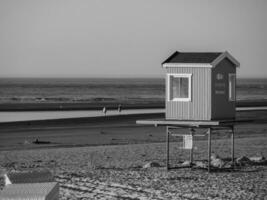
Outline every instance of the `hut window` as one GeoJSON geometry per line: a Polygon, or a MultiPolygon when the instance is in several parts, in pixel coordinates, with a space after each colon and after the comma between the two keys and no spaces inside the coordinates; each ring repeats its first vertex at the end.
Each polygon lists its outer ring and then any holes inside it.
{"type": "Polygon", "coordinates": [[[191,78],[192,74],[168,74],[168,100],[171,101],[191,101],[191,78]]]}
{"type": "Polygon", "coordinates": [[[229,74],[229,101],[235,101],[236,99],[235,89],[236,87],[236,75],[234,74],[229,74]]]}

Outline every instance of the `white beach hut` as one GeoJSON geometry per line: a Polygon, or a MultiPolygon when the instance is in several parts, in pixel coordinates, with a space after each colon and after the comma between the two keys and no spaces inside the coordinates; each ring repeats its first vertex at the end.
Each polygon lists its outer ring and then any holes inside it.
{"type": "Polygon", "coordinates": [[[4,189],[0,193],[0,199],[3,200],[55,200],[59,199],[59,187],[58,183],[54,181],[54,178],[51,172],[47,170],[43,170],[39,171],[19,172],[9,172],[4,174],[5,181],[5,185],[4,189]]]}
{"type": "Polygon", "coordinates": [[[28,183],[14,184],[10,184],[4,187],[0,194],[0,199],[3,200],[54,200],[58,200],[59,198],[59,186],[57,182],[46,182],[44,183],[28,183]]]}
{"type": "Polygon", "coordinates": [[[231,147],[232,167],[235,163],[234,148],[234,127],[237,123],[236,119],[236,69],[241,64],[231,55],[227,51],[223,52],[180,52],[176,51],[161,64],[166,72],[165,119],[157,119],[137,120],[137,124],[160,126],[166,126],[166,168],[169,169],[169,150],[170,136],[182,136],[184,144],[183,148],[190,150],[190,158],[189,167],[193,167],[193,152],[194,148],[193,143],[196,129],[207,129],[206,134],[208,137],[208,156],[208,171],[211,171],[211,136],[214,130],[226,130],[231,133],[231,147]],[[177,133],[177,129],[184,129],[188,129],[187,133],[177,133]]]}
{"type": "Polygon", "coordinates": [[[235,91],[236,87],[236,68],[240,66],[240,63],[231,55],[227,51],[223,52],[180,52],[176,51],[166,60],[162,64],[166,71],[166,119],[171,120],[210,120],[235,119],[236,110],[235,106],[236,100],[236,95],[235,91]]]}
{"type": "Polygon", "coordinates": [[[30,183],[36,183],[49,182],[53,182],[54,180],[54,178],[52,174],[49,170],[41,170],[39,171],[20,172],[8,172],[4,174],[5,181],[5,185],[13,184],[30,183]]]}

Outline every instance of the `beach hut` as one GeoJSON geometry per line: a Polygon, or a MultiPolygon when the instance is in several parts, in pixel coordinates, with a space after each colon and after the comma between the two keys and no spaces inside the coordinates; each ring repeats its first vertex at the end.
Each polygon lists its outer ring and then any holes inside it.
{"type": "Polygon", "coordinates": [[[211,171],[211,136],[215,130],[228,130],[224,133],[231,133],[231,150],[232,164],[234,168],[234,127],[236,123],[235,116],[236,111],[235,107],[236,97],[236,68],[240,66],[239,62],[231,55],[227,52],[175,52],[161,64],[166,71],[166,84],[165,119],[157,119],[137,120],[137,124],[160,126],[166,126],[166,168],[169,169],[169,154],[170,136],[183,136],[183,149],[190,150],[190,163],[189,167],[193,166],[194,137],[197,136],[196,129],[208,129],[203,135],[207,135],[208,143],[207,157],[208,163],[208,171],[211,171]],[[188,132],[176,132],[177,129],[188,129],[188,132]]]}
{"type": "Polygon", "coordinates": [[[57,182],[46,182],[44,183],[30,183],[10,184],[4,187],[4,188],[0,193],[0,199],[3,200],[21,200],[25,199],[30,200],[58,200],[59,198],[59,186],[57,182]]]}
{"type": "Polygon", "coordinates": [[[4,175],[5,181],[5,185],[13,184],[28,183],[38,183],[49,182],[53,182],[54,180],[54,178],[52,174],[49,170],[41,170],[37,171],[33,171],[19,172],[13,171],[15,172],[6,172],[4,175]]]}
{"type": "Polygon", "coordinates": [[[6,199],[19,200],[23,199],[32,200],[55,200],[59,199],[59,186],[57,182],[56,183],[52,174],[49,170],[38,170],[40,171],[17,172],[10,172],[4,173],[5,183],[5,187],[0,193],[0,199],[6,199]]]}
{"type": "Polygon", "coordinates": [[[226,119],[235,119],[235,108],[236,94],[235,90],[236,84],[236,67],[239,67],[239,62],[227,52],[175,52],[166,60],[161,64],[166,70],[166,119],[173,120],[203,120],[226,119]]]}

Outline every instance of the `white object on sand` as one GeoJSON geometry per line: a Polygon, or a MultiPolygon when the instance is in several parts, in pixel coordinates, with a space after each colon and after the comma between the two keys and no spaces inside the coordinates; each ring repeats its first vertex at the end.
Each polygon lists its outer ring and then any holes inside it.
{"type": "Polygon", "coordinates": [[[257,162],[261,162],[265,160],[266,159],[262,156],[255,157],[257,156],[253,157],[250,157],[250,159],[249,157],[250,161],[257,162]]]}
{"type": "Polygon", "coordinates": [[[103,108],[102,112],[106,115],[107,110],[106,107],[103,107],[103,108]]]}
{"type": "Polygon", "coordinates": [[[5,184],[5,185],[9,185],[12,184],[8,176],[6,175],[8,174],[4,174],[5,184]]]}
{"type": "Polygon", "coordinates": [[[159,167],[161,166],[156,162],[150,162],[146,164],[142,167],[144,168],[147,169],[145,168],[159,167]]]}
{"type": "Polygon", "coordinates": [[[211,164],[213,167],[222,168],[225,164],[225,163],[222,159],[218,158],[214,159],[211,160],[211,164]]]}

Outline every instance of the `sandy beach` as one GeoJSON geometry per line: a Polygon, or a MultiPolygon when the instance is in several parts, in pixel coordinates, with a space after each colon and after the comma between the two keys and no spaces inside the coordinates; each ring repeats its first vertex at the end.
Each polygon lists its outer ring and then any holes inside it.
{"type": "MultiPolygon", "coordinates": [[[[188,169],[175,169],[167,172],[164,166],[165,156],[165,145],[162,143],[151,143],[149,144],[113,145],[107,146],[66,148],[14,151],[1,151],[1,166],[10,169],[29,170],[47,168],[51,170],[55,175],[56,180],[60,183],[60,199],[265,199],[267,192],[266,165],[250,165],[238,167],[235,171],[224,171],[207,174],[207,172],[199,169],[192,170],[188,169]],[[150,161],[157,162],[160,166],[155,168],[143,169],[142,166],[150,161]]],[[[254,156],[266,152],[267,143],[266,136],[259,136],[251,138],[239,138],[236,142],[236,156],[246,155],[247,156],[254,156]]],[[[180,143],[172,143],[171,163],[176,165],[179,161],[188,159],[188,152],[179,150],[180,143]]],[[[196,159],[203,159],[206,153],[204,141],[197,141],[198,148],[196,159]]],[[[220,151],[224,148],[222,156],[230,155],[227,140],[222,139],[216,142],[224,143],[224,146],[219,148],[214,144],[214,151],[220,151]]]]}
{"type": "MultiPolygon", "coordinates": [[[[165,128],[136,125],[136,119],[162,118],[164,114],[139,114],[139,115],[99,117],[89,120],[87,118],[41,121],[22,123],[11,123],[1,124],[0,145],[0,167],[10,170],[29,170],[47,168],[51,170],[60,184],[60,199],[195,199],[265,199],[267,194],[267,164],[241,166],[230,172],[222,171],[209,174],[201,169],[177,169],[167,172],[164,166],[165,158],[165,128]],[[158,162],[159,167],[145,169],[141,168],[148,162],[158,162]],[[50,143],[38,144],[32,143],[37,137],[39,141],[45,141],[50,143]]],[[[243,156],[267,156],[267,139],[266,135],[267,125],[250,123],[236,126],[236,158],[243,156]]],[[[212,151],[225,159],[230,158],[230,142],[229,135],[217,133],[213,135],[212,151]]],[[[172,138],[171,149],[171,163],[173,167],[182,162],[189,159],[188,150],[181,150],[181,138],[172,138]]],[[[199,160],[206,160],[207,144],[206,137],[199,137],[196,142],[194,159],[199,160]]],[[[238,119],[266,119],[267,111],[240,111],[236,114],[238,119]]]]}

